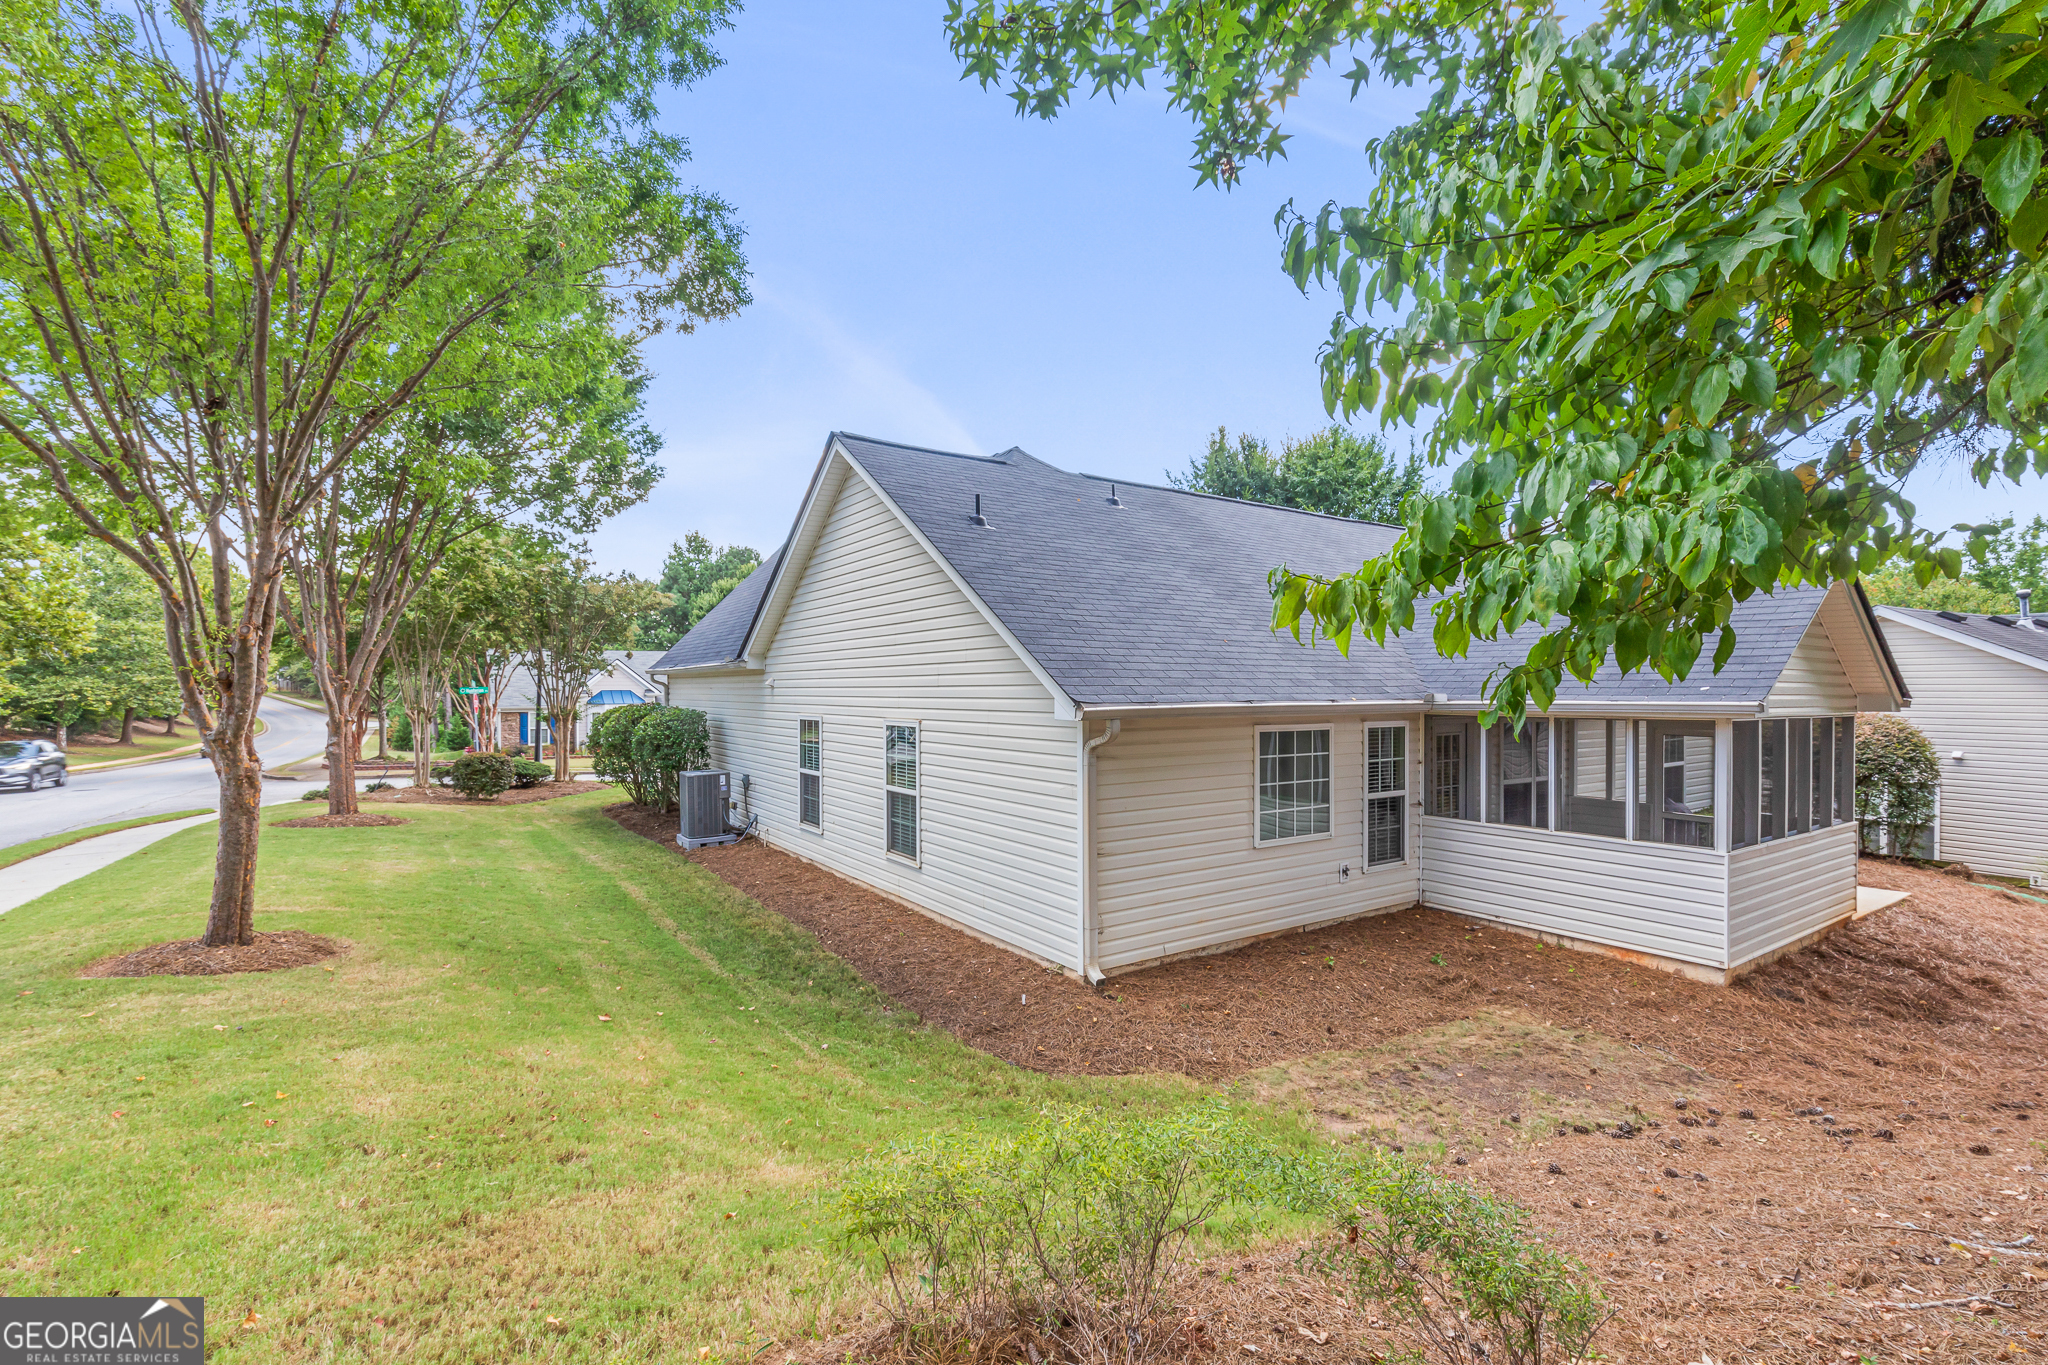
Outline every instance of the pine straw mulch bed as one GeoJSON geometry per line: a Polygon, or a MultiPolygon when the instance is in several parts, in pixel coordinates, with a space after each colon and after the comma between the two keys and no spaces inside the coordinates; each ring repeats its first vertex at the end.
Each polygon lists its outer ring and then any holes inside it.
{"type": "Polygon", "coordinates": [[[365,812],[360,812],[349,815],[337,815],[325,814],[274,822],[269,828],[347,828],[402,825],[409,822],[404,818],[365,812]]]}
{"type": "Polygon", "coordinates": [[[526,788],[512,788],[487,801],[464,796],[450,788],[431,785],[424,787],[413,786],[366,793],[359,798],[361,802],[471,806],[525,804],[611,788],[609,783],[572,780],[565,782],[545,782],[526,788]]]}
{"type": "MultiPolygon", "coordinates": [[[[1611,1360],[1684,1361],[1741,1350],[1747,1360],[1985,1360],[2048,1347],[2047,1244],[1994,1246],[2048,1236],[2048,1158],[2042,1014],[2048,1003],[2048,906],[1903,864],[1865,858],[1861,881],[1912,896],[1724,989],[1418,909],[1380,916],[1116,977],[1100,993],[753,840],[686,856],[813,933],[904,1009],[1013,1064],[1058,1074],[1176,1071],[1307,1113],[1339,1139],[1401,1145],[1523,1203],[1547,1237],[1601,1270],[1619,1313],[1597,1343],[1611,1360]]],[[[1251,1272],[1275,1308],[1228,1330],[1285,1361],[1355,1360],[1366,1338],[1283,1339],[1277,1272],[1260,1260],[1251,1272]]],[[[613,805],[619,823],[673,849],[673,818],[613,805]]]]}
{"type": "Polygon", "coordinates": [[[94,962],[78,973],[83,978],[110,978],[160,976],[206,976],[289,970],[343,954],[351,946],[345,942],[297,930],[255,933],[251,944],[208,947],[200,940],[176,941],[154,945],[94,962]]]}

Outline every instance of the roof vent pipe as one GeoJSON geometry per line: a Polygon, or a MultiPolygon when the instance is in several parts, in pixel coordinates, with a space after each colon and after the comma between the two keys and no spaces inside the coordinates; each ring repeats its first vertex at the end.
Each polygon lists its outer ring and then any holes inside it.
{"type": "Polygon", "coordinates": [[[2023,621],[2030,621],[2033,617],[2030,609],[2031,589],[2017,589],[2016,595],[2018,602],[2018,616],[2023,621]]]}
{"type": "Polygon", "coordinates": [[[1112,507],[1121,507],[1123,506],[1118,495],[1117,485],[1112,484],[1109,498],[1107,500],[1108,505],[1112,507]]]}
{"type": "Polygon", "coordinates": [[[970,519],[972,524],[978,527],[987,527],[989,524],[982,512],[981,501],[981,495],[977,493],[974,500],[974,512],[970,519]]]}

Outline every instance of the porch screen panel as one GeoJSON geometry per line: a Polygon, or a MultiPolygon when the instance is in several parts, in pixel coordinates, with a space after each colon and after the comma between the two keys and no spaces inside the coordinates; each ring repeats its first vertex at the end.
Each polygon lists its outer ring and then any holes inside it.
{"type": "Polygon", "coordinates": [[[1638,809],[1637,832],[1638,840],[1694,847],[1713,848],[1715,750],[1711,723],[1651,721],[1642,723],[1639,741],[1646,752],[1641,765],[1645,780],[1638,809]]]}
{"type": "Polygon", "coordinates": [[[1558,829],[1620,839],[1626,835],[1626,804],[1625,783],[1626,723],[1612,720],[1567,720],[1558,722],[1559,805],[1558,829]]]}
{"type": "Polygon", "coordinates": [[[1430,815],[1461,819],[1476,819],[1477,815],[1472,767],[1476,763],[1477,731],[1472,722],[1462,718],[1433,716],[1427,721],[1424,758],[1425,810],[1430,815]]]}
{"type": "Polygon", "coordinates": [[[1733,826],[1731,831],[1734,848],[1753,847],[1758,841],[1760,724],[1755,721],[1736,721],[1733,726],[1733,826]]]}
{"type": "Polygon", "coordinates": [[[1807,718],[1795,718],[1786,722],[1784,827],[1787,834],[1803,834],[1810,828],[1811,806],[1809,798],[1811,757],[1810,722],[1807,718]]]}
{"type": "Polygon", "coordinates": [[[1853,716],[1842,716],[1835,719],[1835,751],[1834,816],[1837,822],[1847,823],[1855,819],[1854,797],[1855,783],[1855,722],[1853,716]]]}
{"type": "Polygon", "coordinates": [[[1759,811],[1759,841],[1769,841],[1784,836],[1783,824],[1785,740],[1785,721],[1781,719],[1761,721],[1759,778],[1760,786],[1759,811]]]}
{"type": "Polygon", "coordinates": [[[1812,720],[1811,777],[1811,792],[1812,828],[1819,831],[1832,825],[1833,740],[1833,722],[1831,717],[1820,717],[1812,720]]]}
{"type": "Polygon", "coordinates": [[[1503,824],[1542,828],[1549,828],[1549,722],[1529,718],[1518,736],[1506,722],[1497,723],[1487,735],[1489,778],[1489,818],[1503,824]]]}

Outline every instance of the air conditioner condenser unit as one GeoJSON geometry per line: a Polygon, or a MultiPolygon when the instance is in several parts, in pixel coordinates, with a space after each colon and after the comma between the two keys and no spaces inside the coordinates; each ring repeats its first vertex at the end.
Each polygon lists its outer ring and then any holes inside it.
{"type": "Polygon", "coordinates": [[[728,827],[727,816],[730,799],[731,782],[729,772],[722,770],[699,770],[682,773],[680,780],[681,826],[676,842],[686,850],[736,842],[740,834],[728,827]]]}

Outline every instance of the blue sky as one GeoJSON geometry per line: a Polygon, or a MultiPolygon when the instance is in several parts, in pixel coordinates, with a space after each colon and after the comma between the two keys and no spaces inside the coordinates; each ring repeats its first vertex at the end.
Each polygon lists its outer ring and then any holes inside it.
{"type": "MultiPolygon", "coordinates": [[[[692,181],[727,198],[747,228],[756,303],[736,319],[650,344],[649,422],[665,439],[666,478],[649,499],[590,538],[601,567],[655,576],[670,543],[690,529],[766,551],[781,541],[830,429],[981,453],[1017,445],[1058,466],[1153,483],[1187,463],[1218,425],[1275,438],[1324,425],[1314,358],[1336,306],[1330,296],[1299,293],[1280,272],[1272,217],[1289,197],[1305,207],[1364,198],[1363,141],[1401,121],[1419,98],[1408,90],[1369,86],[1354,103],[1338,79],[1315,80],[1290,112],[1289,160],[1251,170],[1233,193],[1197,187],[1188,166],[1191,126],[1155,96],[1080,102],[1052,123],[1017,118],[1007,97],[960,80],[941,28],[942,0],[785,1],[748,10],[720,44],[727,65],[693,90],[667,98],[667,127],[692,142],[692,181]]],[[[2043,483],[1981,491],[1957,468],[1920,474],[1910,491],[1933,524],[2048,510],[2043,483]]],[[[1404,451],[1410,434],[1398,428],[1387,439],[1404,451]]]]}

